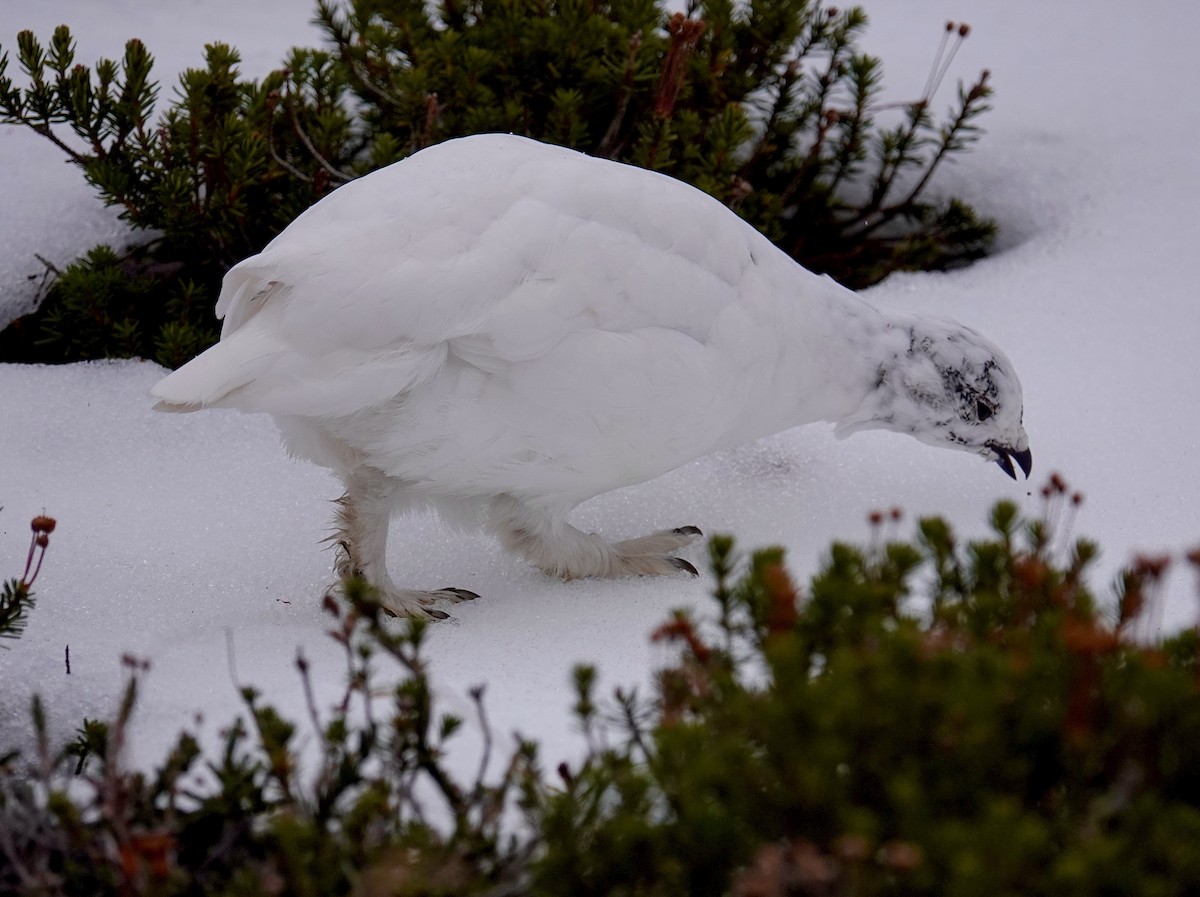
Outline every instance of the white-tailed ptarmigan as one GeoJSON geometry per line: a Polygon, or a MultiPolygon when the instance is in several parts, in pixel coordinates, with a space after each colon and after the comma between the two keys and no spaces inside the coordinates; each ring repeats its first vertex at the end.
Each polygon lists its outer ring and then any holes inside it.
{"type": "Polygon", "coordinates": [[[457,521],[474,520],[490,528],[506,547],[555,577],[604,577],[696,571],[673,553],[701,534],[690,526],[614,543],[571,527],[567,514],[587,498],[659,475],[708,453],[812,421],[834,421],[838,434],[879,427],[981,455],[1014,477],[1014,460],[1028,477],[1032,459],[1022,421],[1022,391],[1009,360],[989,340],[957,323],[877,309],[830,279],[805,270],[717,200],[673,178],[515,136],[483,135],[448,141],[347,184],[303,213],[261,252],[229,270],[215,311],[224,321],[220,342],[155,385],[160,409],[182,411],[221,407],[273,414],[289,451],[333,470],[346,485],[337,513],[338,571],[359,574],[380,590],[384,606],[397,614],[445,617],[431,602],[476,597],[465,590],[416,591],[395,587],[384,563],[389,518],[402,510],[426,504],[457,521]]]}

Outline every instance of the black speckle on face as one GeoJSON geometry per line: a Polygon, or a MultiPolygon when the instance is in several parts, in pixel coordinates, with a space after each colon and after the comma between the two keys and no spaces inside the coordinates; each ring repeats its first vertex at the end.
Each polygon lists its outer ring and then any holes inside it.
{"type": "Polygon", "coordinates": [[[982,423],[995,415],[995,401],[998,396],[998,390],[989,373],[990,369],[996,365],[990,361],[985,364],[980,376],[974,377],[974,371],[969,366],[965,371],[949,367],[937,366],[949,395],[954,396],[959,411],[959,415],[963,420],[982,423]]]}

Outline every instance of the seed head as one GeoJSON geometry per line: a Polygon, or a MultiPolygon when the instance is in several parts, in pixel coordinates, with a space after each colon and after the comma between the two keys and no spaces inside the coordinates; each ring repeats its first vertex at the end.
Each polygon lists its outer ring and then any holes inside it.
{"type": "Polygon", "coordinates": [[[33,518],[31,522],[31,529],[36,534],[49,534],[53,532],[56,526],[56,520],[46,515],[40,515],[33,518]]]}
{"type": "Polygon", "coordinates": [[[1135,572],[1153,581],[1159,580],[1169,566],[1170,562],[1169,556],[1163,555],[1139,555],[1134,560],[1133,566],[1135,572]]]}

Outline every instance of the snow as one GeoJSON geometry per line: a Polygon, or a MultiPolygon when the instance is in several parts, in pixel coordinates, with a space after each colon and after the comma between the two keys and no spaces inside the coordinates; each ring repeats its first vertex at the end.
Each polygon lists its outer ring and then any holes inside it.
{"type": "MultiPolygon", "coordinates": [[[[895,276],[869,292],[873,302],[959,318],[1002,345],[1022,376],[1036,476],[1015,485],[988,463],[890,434],[867,432],[840,443],[823,427],[802,428],[699,461],[652,482],[600,497],[578,509],[575,525],[621,539],[684,523],[735,534],[744,548],[782,543],[801,582],[832,539],[864,540],[870,509],[903,507],[906,533],[916,516],[942,512],[966,535],[982,532],[987,508],[1006,496],[1036,514],[1042,478],[1055,469],[1088,495],[1073,531],[1099,540],[1105,552],[1094,581],[1099,590],[1138,551],[1181,551],[1200,543],[1200,414],[1193,390],[1200,377],[1200,316],[1190,255],[1198,241],[1200,109],[1172,87],[1200,81],[1192,39],[1200,30],[1200,8],[1163,0],[1130,10],[1085,2],[870,0],[866,48],[882,56],[892,97],[907,100],[920,90],[943,20],[967,18],[974,28],[951,73],[967,79],[988,66],[997,92],[978,149],[941,172],[937,188],[964,196],[1001,223],[1000,253],[960,272],[895,276]]],[[[303,699],[292,661],[304,650],[323,706],[340,693],[344,665],[319,606],[332,555],[321,548],[337,487],[325,472],[286,458],[267,419],[228,412],[168,416],[151,412],[147,391],[163,372],[148,362],[0,368],[0,575],[18,575],[29,539],[28,519],[43,511],[59,519],[36,591],[40,599],[25,637],[0,653],[0,746],[27,739],[29,695],[42,693],[57,733],[115,709],[126,652],[151,662],[135,722],[133,763],[151,763],[198,713],[208,740],[240,710],[234,681],[257,686],[288,715],[303,718],[303,699]]],[[[648,682],[667,655],[647,635],[674,606],[706,607],[707,577],[556,583],[508,556],[485,536],[451,532],[433,518],[414,518],[393,526],[392,574],[407,586],[472,588],[482,599],[450,608],[455,620],[433,626],[428,647],[445,709],[468,712],[467,688],[483,682],[496,729],[538,737],[548,766],[581,750],[568,718],[570,667],[580,661],[599,665],[602,685],[648,682]]],[[[200,62],[204,40],[226,39],[243,49],[247,73],[263,74],[294,44],[313,40],[306,1],[264,3],[49,0],[0,14],[0,40],[8,50],[23,26],[45,36],[60,20],[72,24],[84,61],[118,53],[126,35],[139,34],[160,60],[160,76],[200,62]]],[[[122,240],[120,227],[52,146],[14,128],[0,128],[0,184],[7,214],[0,222],[0,318],[29,299],[37,252],[62,263],[103,239],[122,240]]],[[[1197,619],[1197,583],[1181,563],[1161,595],[1163,628],[1191,625],[1197,619]]],[[[703,548],[684,553],[703,568],[703,548]]]]}

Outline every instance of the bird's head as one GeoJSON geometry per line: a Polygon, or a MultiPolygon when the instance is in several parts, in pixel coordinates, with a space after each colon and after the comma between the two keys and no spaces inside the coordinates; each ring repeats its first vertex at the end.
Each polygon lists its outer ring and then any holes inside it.
{"type": "Polygon", "coordinates": [[[975,331],[953,322],[926,318],[889,324],[886,343],[890,348],[874,373],[874,382],[858,411],[838,424],[837,433],[841,437],[861,429],[880,428],[910,434],[924,443],[972,452],[997,463],[1004,472],[1015,479],[1014,461],[1028,478],[1033,463],[1023,423],[1022,387],[1009,360],[995,345],[975,331]]]}

